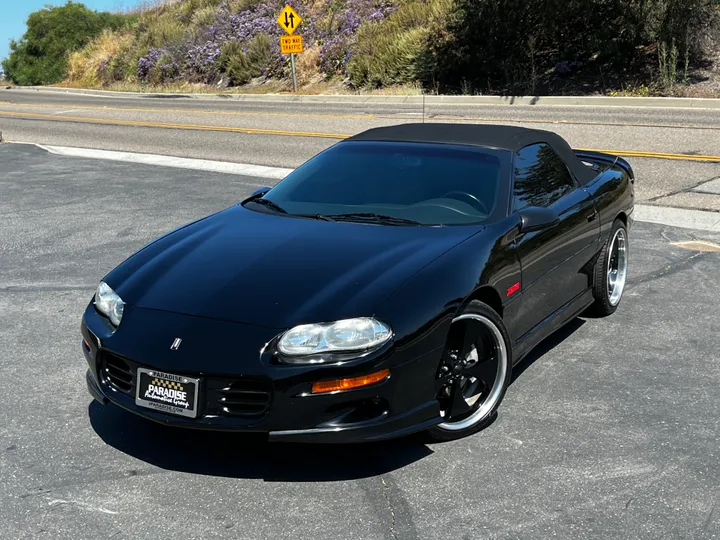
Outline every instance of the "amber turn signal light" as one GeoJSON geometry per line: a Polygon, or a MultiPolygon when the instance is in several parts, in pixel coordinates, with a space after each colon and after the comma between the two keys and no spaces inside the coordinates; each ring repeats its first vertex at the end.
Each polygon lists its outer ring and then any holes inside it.
{"type": "Polygon", "coordinates": [[[384,369],[364,376],[328,381],[315,382],[312,386],[312,393],[316,394],[350,390],[375,384],[388,378],[390,371],[389,369],[384,369]]]}

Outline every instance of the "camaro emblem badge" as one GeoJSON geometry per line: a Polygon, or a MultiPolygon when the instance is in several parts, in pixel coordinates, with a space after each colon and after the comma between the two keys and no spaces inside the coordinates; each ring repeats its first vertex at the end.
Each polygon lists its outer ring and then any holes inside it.
{"type": "Polygon", "coordinates": [[[172,350],[178,350],[182,342],[182,339],[180,338],[175,338],[170,348],[172,350]]]}

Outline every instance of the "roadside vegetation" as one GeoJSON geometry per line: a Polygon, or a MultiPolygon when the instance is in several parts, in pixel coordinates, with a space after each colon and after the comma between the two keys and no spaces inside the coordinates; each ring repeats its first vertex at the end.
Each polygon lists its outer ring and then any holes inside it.
{"type": "MultiPolygon", "coordinates": [[[[296,58],[301,92],[359,92],[535,95],[564,94],[671,95],[720,96],[720,1],[714,0],[414,0],[288,0],[304,19],[300,29],[306,50],[296,58]]],[[[28,34],[11,45],[11,55],[3,64],[7,76],[16,84],[48,84],[60,82],[69,86],[128,90],[280,92],[289,90],[289,59],[280,54],[279,39],[283,32],[275,21],[286,0],[158,0],[127,14],[94,14],[93,24],[80,25],[66,13],[94,13],[79,4],[41,10],[30,16],[28,34]],[[51,36],[64,36],[57,44],[51,36]],[[54,35],[42,30],[56,29],[54,35]]]]}
{"type": "Polygon", "coordinates": [[[86,45],[104,29],[117,30],[132,22],[133,17],[113,13],[93,11],[78,3],[69,2],[65,5],[58,7],[46,7],[31,14],[28,19],[26,32],[20,40],[10,40],[10,56],[2,62],[2,69],[6,77],[20,85],[40,85],[57,83],[66,77],[68,53],[80,49],[86,45]]]}

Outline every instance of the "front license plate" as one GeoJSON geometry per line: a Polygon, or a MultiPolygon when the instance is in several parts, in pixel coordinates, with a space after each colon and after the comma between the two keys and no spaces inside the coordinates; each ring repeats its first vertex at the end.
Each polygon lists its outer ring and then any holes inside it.
{"type": "Polygon", "coordinates": [[[199,379],[191,378],[143,368],[137,368],[137,383],[136,404],[140,406],[171,414],[193,418],[197,417],[197,408],[199,379]]]}

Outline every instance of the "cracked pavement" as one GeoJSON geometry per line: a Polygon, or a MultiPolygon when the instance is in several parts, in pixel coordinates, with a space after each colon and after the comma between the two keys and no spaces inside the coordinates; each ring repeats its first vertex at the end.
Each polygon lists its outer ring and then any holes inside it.
{"type": "Polygon", "coordinates": [[[84,386],[85,363],[80,350],[79,319],[100,277],[159,233],[235,203],[266,180],[228,175],[54,156],[31,146],[0,145],[0,478],[0,530],[6,539],[255,539],[259,538],[372,539],[703,539],[720,538],[720,420],[717,413],[720,382],[720,320],[718,312],[720,253],[690,251],[672,243],[697,240],[720,243],[718,234],[639,223],[630,233],[630,278],[619,312],[606,319],[577,319],[540,345],[517,369],[496,421],[480,434],[452,443],[426,444],[416,438],[374,445],[336,446],[269,445],[250,436],[178,431],[93,403],[84,386]]]}

